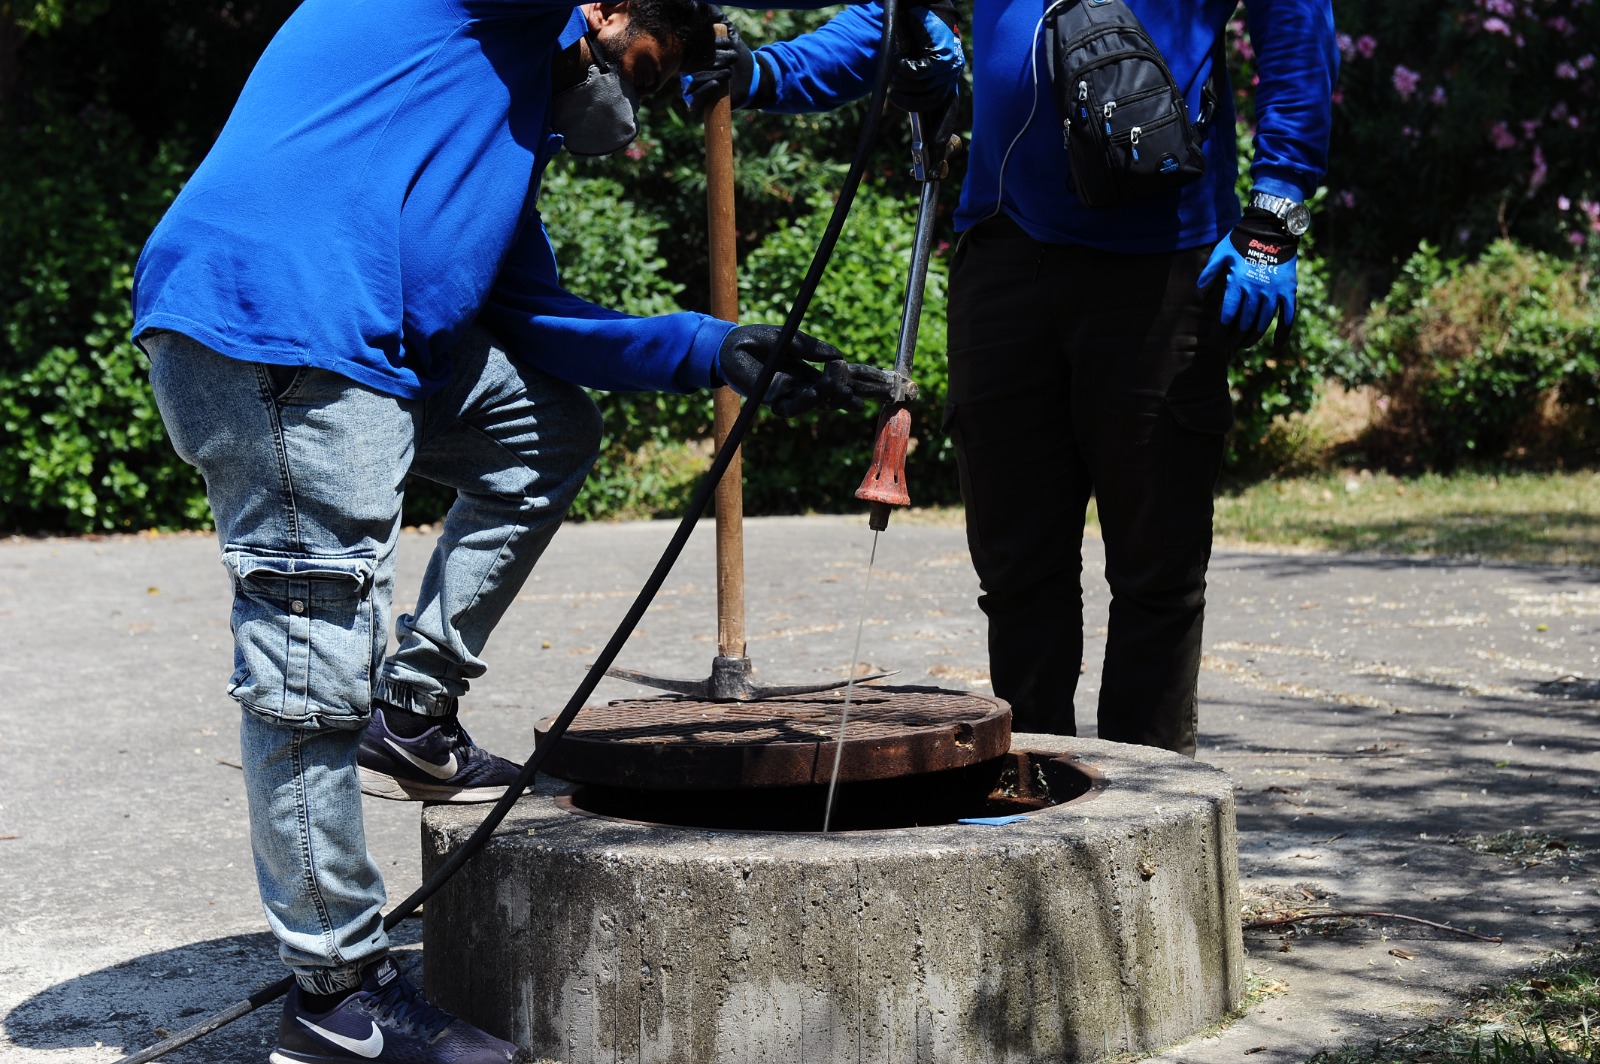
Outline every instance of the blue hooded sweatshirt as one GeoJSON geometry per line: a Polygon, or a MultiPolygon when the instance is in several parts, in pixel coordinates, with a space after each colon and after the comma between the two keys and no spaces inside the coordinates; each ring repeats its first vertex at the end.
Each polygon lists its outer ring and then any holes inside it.
{"type": "Polygon", "coordinates": [[[326,368],[390,395],[412,399],[437,391],[451,374],[450,351],[469,324],[480,320],[515,357],[573,382],[607,389],[683,391],[710,385],[713,360],[731,324],[694,312],[635,319],[564,292],[536,206],[540,176],[563,142],[549,127],[552,59],[581,35],[585,23],[570,0],[304,0],[263,53],[218,140],[149,238],[135,272],[135,338],[148,329],[177,330],[236,360],[326,368]]]}
{"type": "MultiPolygon", "coordinates": [[[[1036,239],[1130,253],[1162,253],[1215,243],[1240,218],[1232,93],[1224,87],[1206,148],[1206,175],[1173,194],[1105,211],[1087,208],[1067,188],[1068,163],[1050,85],[1042,20],[1048,0],[974,0],[965,46],[972,66],[973,130],[955,227],[960,231],[1002,211],[1036,239]]],[[[1255,90],[1256,130],[1251,175],[1256,190],[1303,201],[1314,192],[1326,169],[1332,94],[1338,59],[1330,0],[1244,0],[1259,80],[1255,90]]],[[[759,48],[763,77],[774,76],[772,110],[791,113],[825,110],[868,93],[882,24],[882,6],[872,3],[845,11],[811,34],[759,48]]],[[[1185,92],[1190,115],[1199,115],[1202,91],[1211,74],[1217,42],[1235,8],[1235,0],[1127,0],[1185,92]]]]}

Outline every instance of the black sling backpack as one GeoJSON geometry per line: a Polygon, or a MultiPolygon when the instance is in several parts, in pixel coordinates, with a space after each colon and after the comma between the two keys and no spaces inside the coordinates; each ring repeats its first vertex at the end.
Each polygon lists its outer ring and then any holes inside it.
{"type": "Polygon", "coordinates": [[[1109,208],[1167,193],[1200,177],[1206,171],[1203,146],[1214,113],[1223,60],[1220,44],[1203,94],[1202,115],[1191,124],[1181,89],[1138,18],[1122,0],[1058,0],[1046,10],[1047,58],[1069,160],[1070,188],[1090,208],[1109,208]]]}

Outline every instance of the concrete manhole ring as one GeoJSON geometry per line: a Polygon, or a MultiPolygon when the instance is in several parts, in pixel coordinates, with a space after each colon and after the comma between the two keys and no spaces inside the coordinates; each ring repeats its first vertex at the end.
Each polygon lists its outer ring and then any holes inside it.
{"type": "MultiPolygon", "coordinates": [[[[1076,738],[1017,734],[1012,750],[1075,763],[1099,775],[1100,788],[1000,827],[957,824],[817,834],[717,830],[636,822],[575,812],[555,783],[519,802],[484,850],[426,905],[426,990],[436,1003],[543,1056],[572,1064],[611,1062],[1030,1062],[1089,1061],[1169,1044],[1223,1017],[1244,992],[1232,785],[1222,772],[1164,751],[1076,738]]],[[[434,804],[423,815],[424,873],[429,873],[472,833],[485,809],[434,804]]]]}

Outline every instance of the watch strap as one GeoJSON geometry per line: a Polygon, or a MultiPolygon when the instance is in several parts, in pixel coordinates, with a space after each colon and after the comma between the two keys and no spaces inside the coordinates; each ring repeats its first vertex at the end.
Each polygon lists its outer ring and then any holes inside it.
{"type": "Polygon", "coordinates": [[[1276,196],[1258,191],[1252,191],[1247,205],[1265,210],[1281,219],[1286,218],[1290,210],[1297,205],[1297,201],[1284,197],[1276,196]]]}

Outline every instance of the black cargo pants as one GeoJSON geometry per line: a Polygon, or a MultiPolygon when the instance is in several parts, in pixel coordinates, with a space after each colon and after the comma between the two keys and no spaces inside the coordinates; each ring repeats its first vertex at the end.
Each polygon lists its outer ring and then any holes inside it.
{"type": "Polygon", "coordinates": [[[955,443],[972,558],[981,584],[980,606],[988,618],[992,690],[1012,705],[1016,730],[1075,735],[1074,698],[1083,648],[1081,539],[1089,497],[1097,499],[1112,599],[1098,713],[1099,737],[1194,754],[1206,570],[1211,550],[1212,495],[1232,414],[1225,354],[1216,342],[1217,294],[1195,288],[1210,248],[1155,255],[1127,255],[1035,241],[1002,214],[966,232],[953,260],[949,302],[950,428],[955,443]]]}

